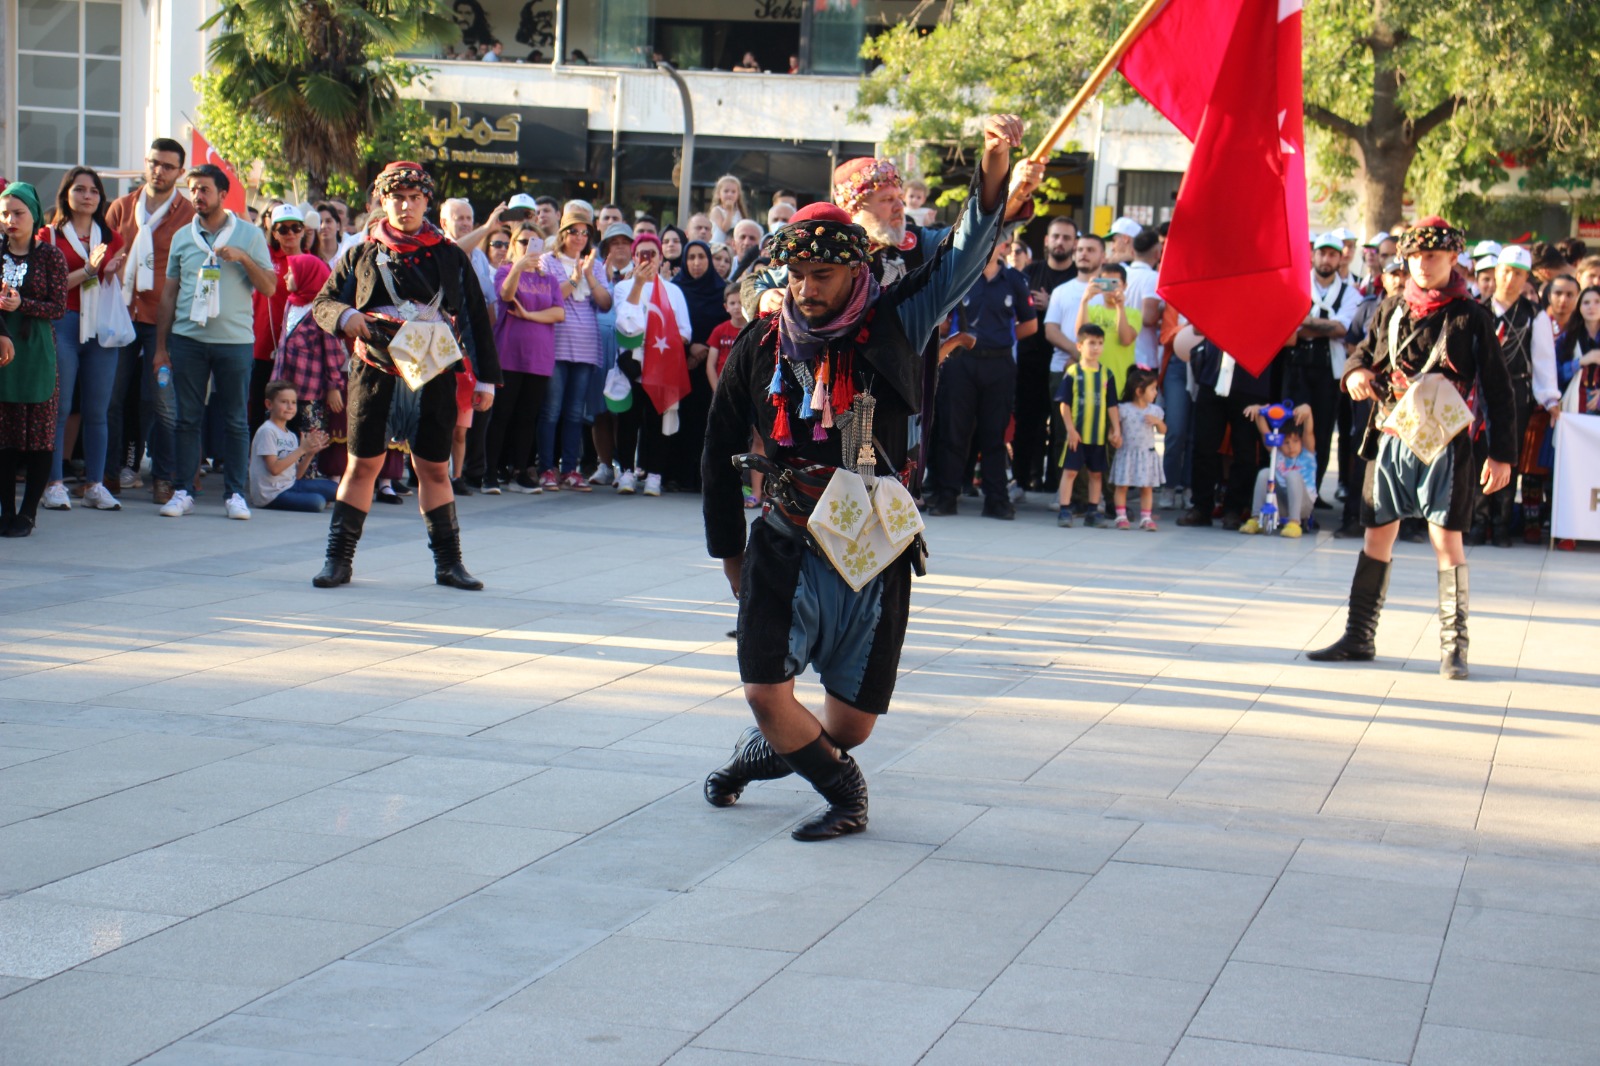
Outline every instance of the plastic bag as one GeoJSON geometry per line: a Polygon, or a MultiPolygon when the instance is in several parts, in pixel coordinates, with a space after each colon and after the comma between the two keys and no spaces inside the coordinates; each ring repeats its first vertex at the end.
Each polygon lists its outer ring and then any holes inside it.
{"type": "Polygon", "coordinates": [[[113,276],[100,283],[101,291],[97,304],[96,329],[98,343],[106,349],[119,349],[134,343],[136,336],[133,322],[123,298],[121,279],[113,276]]]}

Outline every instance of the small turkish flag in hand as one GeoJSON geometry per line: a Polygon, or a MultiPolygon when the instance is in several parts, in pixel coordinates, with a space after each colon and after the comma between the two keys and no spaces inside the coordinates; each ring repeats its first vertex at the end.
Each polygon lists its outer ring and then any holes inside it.
{"type": "Polygon", "coordinates": [[[1305,177],[1301,51],[1301,0],[1172,0],[1125,53],[1119,68],[1132,86],[1195,143],[1193,159],[1180,188],[1160,273],[1159,294],[1186,316],[1206,336],[1253,374],[1264,369],[1303,320],[1310,307],[1310,259],[1305,177]]]}
{"type": "Polygon", "coordinates": [[[219,167],[227,176],[230,188],[224,198],[223,206],[237,216],[244,218],[247,214],[247,199],[245,186],[233,166],[224,159],[197,128],[192,128],[190,165],[209,164],[219,167]]]}

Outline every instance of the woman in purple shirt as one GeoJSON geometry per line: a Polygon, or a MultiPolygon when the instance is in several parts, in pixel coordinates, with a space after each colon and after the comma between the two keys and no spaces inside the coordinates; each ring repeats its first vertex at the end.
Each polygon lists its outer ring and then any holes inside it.
{"type": "Polygon", "coordinates": [[[508,259],[495,272],[495,286],[501,301],[494,332],[505,378],[487,434],[485,489],[497,483],[500,469],[511,469],[510,491],[537,494],[542,491],[534,475],[538,469],[533,453],[539,421],[555,359],[555,324],[565,319],[560,280],[542,265],[543,242],[534,228],[525,226],[514,235],[508,259]]]}
{"type": "Polygon", "coordinates": [[[610,310],[611,296],[604,279],[604,265],[590,241],[593,233],[588,216],[574,211],[563,216],[552,254],[545,262],[560,281],[566,316],[555,328],[555,361],[539,425],[538,442],[543,473],[539,482],[545,490],[591,491],[590,485],[577,469],[583,453],[583,430],[586,418],[591,376],[597,373],[601,362],[601,343],[595,313],[610,310]]]}

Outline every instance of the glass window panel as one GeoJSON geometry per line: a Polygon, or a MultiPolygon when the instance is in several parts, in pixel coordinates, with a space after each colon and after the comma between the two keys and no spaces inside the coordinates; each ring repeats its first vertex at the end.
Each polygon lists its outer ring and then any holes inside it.
{"type": "Polygon", "coordinates": [[[77,163],[79,155],[78,138],[79,115],[31,111],[18,108],[20,131],[18,142],[18,159],[39,163],[61,163],[69,166],[77,163]]]}
{"type": "Polygon", "coordinates": [[[862,69],[860,51],[865,35],[865,14],[860,0],[828,0],[826,6],[818,4],[813,13],[811,37],[811,72],[821,74],[859,74],[862,69]]]}
{"type": "Polygon", "coordinates": [[[121,52],[122,8],[119,3],[90,2],[85,5],[85,51],[91,55],[119,56],[121,52]]]}
{"type": "Polygon", "coordinates": [[[105,168],[115,168],[119,165],[120,145],[120,118],[115,116],[85,115],[84,120],[84,165],[105,168]]]}
{"type": "Polygon", "coordinates": [[[596,61],[603,65],[640,67],[650,65],[649,51],[653,40],[652,11],[652,0],[600,0],[599,29],[596,61]]]}
{"type": "Polygon", "coordinates": [[[18,166],[17,180],[32,184],[40,192],[43,209],[48,212],[53,204],[55,195],[63,178],[70,168],[66,167],[48,167],[26,164],[18,166]]]}
{"type": "Polygon", "coordinates": [[[119,112],[122,66],[120,60],[85,59],[84,106],[85,110],[119,112]]]}
{"type": "Polygon", "coordinates": [[[79,49],[78,18],[80,5],[73,0],[20,0],[18,26],[18,45],[21,49],[68,52],[76,53],[79,49]]]}
{"type": "Polygon", "coordinates": [[[79,93],[78,60],[74,58],[42,56],[23,54],[18,56],[19,90],[18,102],[20,106],[76,109],[80,106],[79,93]]]}

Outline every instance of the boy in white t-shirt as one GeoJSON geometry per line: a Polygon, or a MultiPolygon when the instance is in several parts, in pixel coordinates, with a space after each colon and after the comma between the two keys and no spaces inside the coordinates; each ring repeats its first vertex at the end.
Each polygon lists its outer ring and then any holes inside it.
{"type": "Polygon", "coordinates": [[[295,387],[287,381],[274,380],[264,389],[268,418],[257,431],[252,441],[248,477],[249,502],[254,506],[319,514],[336,498],[337,482],[324,479],[308,479],[304,477],[314,456],[328,446],[329,438],[319,430],[308,433],[303,443],[287,426],[287,422],[296,415],[298,398],[295,387]]]}

